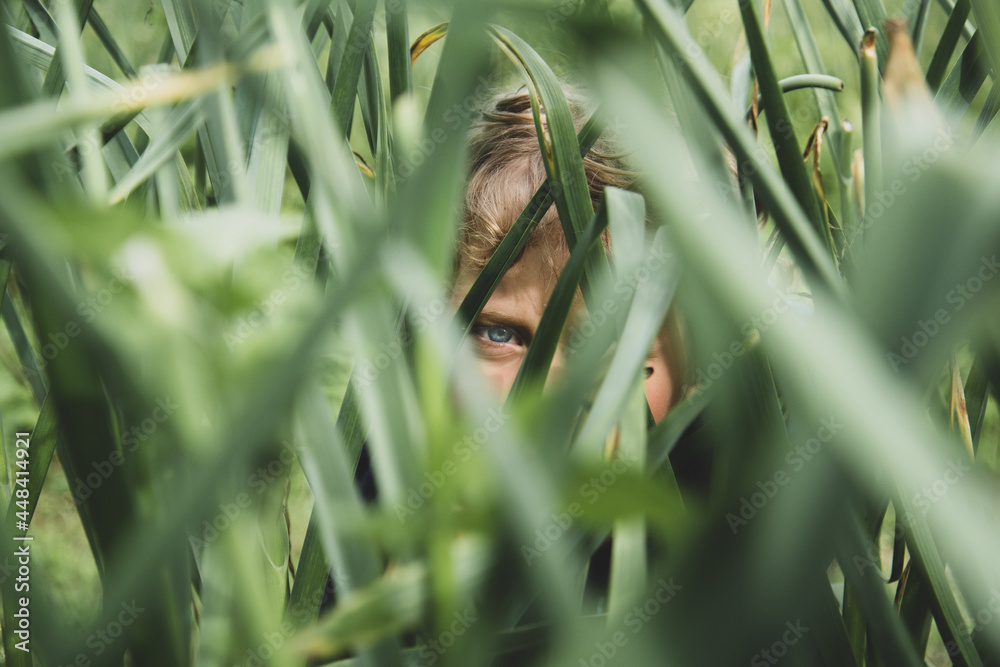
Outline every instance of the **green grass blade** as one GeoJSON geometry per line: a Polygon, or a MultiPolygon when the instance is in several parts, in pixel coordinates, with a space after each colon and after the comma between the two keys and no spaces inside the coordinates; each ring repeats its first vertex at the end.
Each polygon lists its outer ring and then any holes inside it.
{"type": "Polygon", "coordinates": [[[1000,7],[995,3],[982,0],[972,0],[972,8],[980,31],[984,36],[985,47],[991,63],[991,69],[995,72],[1000,71],[1000,7]]]}
{"type": "Polygon", "coordinates": [[[921,573],[910,564],[900,582],[902,596],[898,603],[900,617],[907,629],[914,644],[918,651],[926,652],[931,626],[932,617],[928,603],[927,590],[927,584],[921,573]]]}
{"type": "Polygon", "coordinates": [[[878,31],[875,45],[878,57],[879,72],[884,67],[888,56],[888,45],[885,34],[885,22],[888,16],[883,0],[853,0],[862,28],[866,30],[874,28],[878,31]]]}
{"type": "Polygon", "coordinates": [[[130,78],[134,78],[138,75],[136,71],[116,39],[103,20],[97,10],[92,8],[87,17],[87,21],[108,53],[125,76],[130,78]]]}
{"type": "MultiPolygon", "coordinates": [[[[357,243],[357,236],[363,231],[355,228],[350,221],[374,219],[374,211],[358,170],[343,138],[342,129],[334,126],[329,112],[330,99],[307,41],[301,32],[301,25],[282,2],[268,6],[271,29],[278,47],[291,65],[283,82],[292,126],[293,146],[297,144],[302,150],[306,165],[311,169],[304,230],[310,244],[321,237],[335,269],[344,270],[358,259],[361,248],[357,243]],[[309,229],[314,223],[316,227],[315,236],[309,229]]],[[[293,149],[289,151],[290,164],[295,165],[299,152],[293,149]]],[[[319,245],[312,245],[307,249],[318,258],[319,245]]]]}
{"type": "Polygon", "coordinates": [[[359,0],[347,37],[343,58],[340,65],[332,95],[331,110],[338,129],[346,135],[354,112],[359,80],[373,22],[376,4],[375,0],[359,0]]]}
{"type": "Polygon", "coordinates": [[[380,110],[383,106],[383,90],[380,67],[373,37],[370,37],[365,48],[361,75],[358,84],[358,99],[370,151],[374,157],[379,154],[378,139],[380,132],[384,133],[384,129],[380,127],[381,121],[385,120],[385,115],[380,110]]]}
{"type": "MultiPolygon", "coordinates": [[[[980,667],[983,663],[966,627],[959,607],[945,571],[945,567],[930,532],[921,517],[910,522],[907,542],[914,565],[928,585],[928,601],[939,631],[945,643],[958,649],[954,660],[971,667],[980,667]]],[[[910,506],[902,504],[904,516],[915,509],[910,502],[910,506]]]]}
{"type": "Polygon", "coordinates": [[[703,412],[708,402],[709,394],[699,391],[695,391],[686,396],[673,407],[667,414],[649,433],[648,457],[650,470],[657,470],[668,461],[668,457],[683,435],[703,412]]]}
{"type": "Polygon", "coordinates": [[[989,72],[989,60],[982,32],[977,32],[964,50],[958,61],[952,69],[936,93],[935,100],[954,124],[967,112],[987,77],[989,72]]]}
{"type": "MultiPolygon", "coordinates": [[[[18,54],[26,64],[44,73],[48,71],[55,51],[54,47],[20,31],[11,31],[10,35],[18,54]]],[[[130,112],[124,115],[108,113],[112,118],[104,123],[102,127],[102,132],[106,141],[116,134],[130,122],[134,119],[143,132],[149,131],[151,127],[149,118],[144,112],[138,113],[130,112]]],[[[105,75],[89,67],[83,67],[90,85],[99,90],[119,93],[124,90],[122,86],[105,75]]]]}
{"type": "MultiPolygon", "coordinates": [[[[958,4],[962,0],[938,0],[938,3],[946,15],[950,16],[958,6],[958,4]]],[[[971,21],[966,21],[962,31],[963,38],[967,41],[971,40],[971,39],[977,29],[972,25],[971,21]]]]}
{"type": "Polygon", "coordinates": [[[593,217],[590,224],[579,238],[557,281],[524,359],[519,369],[508,397],[509,402],[520,401],[529,396],[536,397],[545,383],[553,359],[558,346],[586,266],[587,257],[598,243],[608,222],[608,210],[603,205],[593,217]]]}
{"type": "Polygon", "coordinates": [[[883,190],[882,168],[881,115],[881,101],[879,87],[879,77],[875,52],[875,33],[869,29],[865,34],[860,46],[859,59],[861,74],[862,116],[863,124],[862,129],[863,135],[865,208],[867,214],[868,208],[876,204],[876,198],[883,190]]]}
{"type": "Polygon", "coordinates": [[[928,67],[926,78],[932,92],[936,92],[939,88],[944,79],[947,67],[960,38],[967,19],[971,11],[971,5],[969,0],[957,0],[935,49],[932,59],[928,67]]]}
{"type": "MultiPolygon", "coordinates": [[[[693,154],[706,156],[706,167],[712,170],[707,177],[719,181],[724,187],[728,169],[721,149],[721,142],[711,126],[703,122],[705,112],[682,77],[677,67],[667,55],[662,45],[656,45],[656,56],[665,83],[670,95],[671,104],[677,115],[678,122],[683,129],[686,141],[691,148],[693,154]]],[[[747,63],[746,76],[734,74],[734,81],[747,86],[747,94],[737,103],[741,105],[748,99],[750,82],[748,56],[747,63]]]]}
{"type": "MultiPolygon", "coordinates": [[[[366,646],[397,635],[415,626],[421,618],[423,610],[428,603],[428,573],[421,564],[405,564],[394,569],[378,580],[358,591],[351,603],[339,607],[309,632],[306,645],[310,662],[317,662],[327,656],[342,654],[349,648],[364,654],[366,646]]],[[[413,664],[405,661],[402,652],[389,653],[373,650],[361,664],[396,665],[413,664]]]]}
{"type": "Polygon", "coordinates": [[[849,0],[823,0],[824,5],[850,48],[855,49],[860,42],[865,29],[861,22],[855,9],[849,0]]]}
{"type": "Polygon", "coordinates": [[[42,40],[53,46],[58,42],[58,29],[55,24],[54,20],[45,7],[39,0],[23,0],[22,5],[26,12],[31,22],[35,27],[39,34],[42,40]]]}
{"type": "MultiPolygon", "coordinates": [[[[849,527],[843,534],[842,542],[838,546],[838,560],[842,565],[846,583],[857,595],[858,603],[871,628],[872,635],[876,640],[876,647],[886,664],[918,666],[924,663],[908,639],[904,628],[882,589],[882,581],[876,567],[867,560],[869,551],[863,529],[856,513],[852,512],[849,520],[849,527]]],[[[858,664],[862,663],[855,646],[855,658],[858,664]]]]}
{"type": "Polygon", "coordinates": [[[310,516],[305,534],[299,559],[296,565],[296,571],[286,610],[286,620],[298,628],[312,624],[318,616],[322,604],[326,596],[325,591],[329,575],[329,563],[325,555],[317,516],[314,511],[310,516]]]}
{"type": "Polygon", "coordinates": [[[501,44],[524,69],[530,81],[529,90],[534,100],[532,106],[541,151],[549,180],[557,186],[555,202],[568,244],[571,250],[593,216],[594,210],[580,153],[577,149],[576,132],[569,107],[554,73],[533,49],[517,35],[501,27],[495,27],[494,31],[501,44]],[[544,109],[546,118],[544,128],[540,121],[539,103],[544,109]]]}
{"type": "Polygon", "coordinates": [[[351,10],[347,2],[340,2],[338,10],[333,18],[333,26],[330,49],[328,56],[326,76],[325,81],[331,96],[335,88],[337,78],[340,70],[347,44],[347,37],[351,24],[351,10]]]}
{"type": "Polygon", "coordinates": [[[396,174],[391,131],[391,98],[384,94],[380,69],[373,43],[369,52],[371,57],[366,59],[366,71],[372,75],[373,83],[368,87],[374,89],[374,94],[377,99],[375,105],[375,121],[377,128],[375,140],[375,168],[378,191],[386,201],[395,190],[396,184],[396,174]]]}
{"type": "Polygon", "coordinates": [[[811,179],[801,156],[801,151],[792,126],[788,111],[773,65],[769,50],[753,0],[740,0],[739,4],[749,47],[762,97],[771,138],[774,145],[782,175],[803,210],[812,222],[819,237],[825,240],[831,255],[835,255],[835,248],[829,228],[821,216],[811,179]]]}
{"type": "Polygon", "coordinates": [[[908,4],[906,8],[906,13],[904,17],[911,28],[911,40],[913,44],[915,53],[919,59],[922,50],[930,15],[931,0],[921,0],[920,4],[908,4]]]}
{"type": "Polygon", "coordinates": [[[253,190],[257,210],[276,215],[280,213],[291,127],[283,93],[281,77],[279,73],[267,73],[252,105],[251,128],[246,140],[249,151],[247,159],[247,178],[253,190]]]}
{"type": "Polygon", "coordinates": [[[973,141],[979,138],[986,130],[996,117],[1000,109],[1000,86],[994,83],[982,107],[971,136],[973,141]]]}
{"type": "Polygon", "coordinates": [[[15,484],[14,489],[22,488],[27,490],[26,502],[23,506],[16,503],[20,496],[14,492],[8,502],[6,522],[10,534],[21,534],[26,531],[14,529],[16,521],[23,521],[30,524],[39,500],[56,444],[57,435],[56,431],[54,403],[47,399],[42,405],[38,419],[30,434],[30,442],[27,467],[14,466],[16,472],[12,477],[14,481],[23,478],[29,480],[23,484],[15,484]],[[28,473],[26,475],[16,475],[17,470],[28,473]],[[27,518],[18,515],[23,512],[27,518]]]}
{"type": "Polygon", "coordinates": [[[816,602],[816,606],[811,627],[818,635],[815,640],[823,660],[823,664],[840,665],[847,667],[857,667],[858,663],[852,654],[851,645],[836,596],[825,573],[817,573],[810,585],[810,592],[816,602]]]}
{"type": "Polygon", "coordinates": [[[393,100],[400,95],[412,93],[413,85],[411,63],[409,49],[409,40],[407,6],[406,0],[385,5],[386,37],[388,46],[389,68],[389,99],[393,100]]]}
{"type": "Polygon", "coordinates": [[[35,401],[38,406],[42,406],[48,392],[47,383],[37,356],[29,340],[19,316],[11,300],[9,292],[7,292],[7,298],[3,299],[0,309],[6,327],[22,367],[28,380],[35,401]]]}
{"type": "Polygon", "coordinates": [[[178,0],[160,0],[167,23],[174,52],[182,66],[186,63],[189,54],[196,37],[198,30],[193,9],[189,3],[178,0]]]}

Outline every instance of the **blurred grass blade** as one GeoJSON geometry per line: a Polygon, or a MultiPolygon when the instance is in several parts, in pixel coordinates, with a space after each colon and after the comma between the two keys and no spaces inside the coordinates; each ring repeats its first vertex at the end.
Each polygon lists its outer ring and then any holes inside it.
{"type": "MultiPolygon", "coordinates": [[[[697,98],[693,96],[675,64],[667,55],[664,48],[657,44],[655,48],[657,60],[670,97],[671,104],[677,116],[677,121],[683,129],[686,141],[690,146],[693,155],[706,155],[706,168],[718,172],[705,176],[716,180],[725,188],[729,169],[721,147],[722,142],[711,126],[703,122],[705,113],[697,98]]],[[[750,88],[749,56],[745,85],[750,88]]],[[[735,79],[739,75],[734,71],[734,85],[742,83],[741,79],[735,79]]],[[[745,179],[736,178],[741,185],[745,179]]],[[[744,104],[746,97],[738,103],[744,104]]]]}
{"type": "Polygon", "coordinates": [[[277,73],[270,72],[263,75],[264,79],[253,106],[251,130],[245,142],[250,151],[247,160],[247,178],[253,189],[257,210],[276,215],[280,213],[284,183],[284,176],[287,166],[287,156],[291,125],[282,86],[281,76],[277,73]]]}
{"type": "Polygon", "coordinates": [[[333,24],[330,47],[327,61],[326,82],[328,91],[332,95],[336,85],[336,81],[340,70],[347,44],[347,35],[350,29],[352,12],[347,2],[338,2],[339,8],[332,20],[333,24]]]}
{"type": "Polygon", "coordinates": [[[656,471],[667,463],[669,455],[683,436],[703,412],[708,402],[709,395],[702,391],[693,391],[681,399],[654,428],[650,430],[648,437],[648,467],[650,471],[656,471]]]}
{"type": "MultiPolygon", "coordinates": [[[[79,39],[79,34],[84,28],[87,16],[93,4],[93,0],[57,0],[66,3],[74,2],[78,21],[74,27],[76,31],[72,36],[65,33],[68,26],[59,26],[59,43],[56,49],[56,56],[52,65],[47,72],[42,87],[42,97],[59,97],[66,82],[66,74],[64,70],[64,39],[79,39]]],[[[71,54],[72,59],[79,58],[75,54],[71,54]]],[[[82,66],[82,57],[78,60],[82,66]]]]}
{"type": "MultiPolygon", "coordinates": [[[[312,664],[343,653],[348,649],[359,649],[396,635],[416,625],[426,604],[428,583],[426,570],[419,565],[411,564],[399,567],[358,592],[349,602],[339,607],[304,637],[297,647],[312,664]]],[[[395,662],[387,660],[385,655],[370,657],[380,665],[405,664],[401,652],[395,662]]]]}
{"type": "MultiPolygon", "coordinates": [[[[867,645],[867,628],[860,601],[853,585],[845,580],[843,594],[843,621],[846,633],[851,646],[853,662],[859,665],[864,665],[867,645]]],[[[841,569],[854,566],[853,564],[841,565],[841,569]]]]}
{"type": "Polygon", "coordinates": [[[978,453],[980,438],[982,434],[984,421],[990,393],[990,384],[988,371],[981,352],[973,361],[964,388],[964,394],[971,433],[971,439],[974,452],[978,453]]]}
{"type": "MultiPolygon", "coordinates": [[[[373,545],[355,532],[363,519],[361,502],[353,483],[352,467],[347,460],[329,411],[325,396],[317,385],[310,384],[299,401],[296,436],[303,450],[303,468],[307,475],[316,503],[316,517],[324,545],[333,567],[333,579],[336,593],[341,602],[340,609],[349,601],[352,593],[360,590],[377,580],[379,559],[373,545]],[[335,442],[328,442],[332,433],[335,442]]],[[[380,664],[402,665],[402,659],[393,641],[379,643],[366,653],[380,664]]]]}
{"type": "MultiPolygon", "coordinates": [[[[622,303],[622,310],[627,312],[627,318],[608,370],[578,437],[580,454],[592,457],[601,451],[595,447],[602,445],[628,400],[626,388],[641,371],[660,329],[673,298],[679,277],[676,264],[670,261],[673,257],[666,240],[666,230],[659,229],[648,251],[643,254],[642,268],[650,274],[650,278],[638,284],[632,304],[622,303]]],[[[637,195],[607,188],[603,204],[608,216],[627,217],[640,222],[644,219],[645,210],[640,200],[637,204],[629,200],[637,195]]],[[[617,295],[610,298],[620,299],[617,295]]]]}
{"type": "MultiPolygon", "coordinates": [[[[644,519],[640,516],[624,516],[614,523],[613,533],[610,577],[608,595],[608,627],[617,627],[626,618],[630,605],[641,599],[647,588],[647,537],[644,519]]],[[[626,400],[627,406],[622,413],[618,451],[613,455],[635,464],[638,470],[643,470],[646,462],[647,429],[646,422],[648,407],[644,393],[644,373],[635,373],[631,395],[626,400]]]]}
{"type": "MultiPolygon", "coordinates": [[[[70,99],[78,99],[85,102],[90,96],[85,73],[83,68],[84,56],[79,31],[73,23],[74,17],[68,0],[61,0],[56,5],[57,24],[60,24],[60,45],[57,50],[66,69],[66,75],[70,89],[69,94],[70,99]]],[[[107,179],[105,167],[102,157],[97,150],[81,151],[81,164],[80,175],[85,194],[94,202],[101,202],[106,198],[107,188],[107,179]]],[[[81,140],[90,145],[100,146],[96,123],[89,123],[78,129],[81,140]]],[[[56,73],[54,65],[59,61],[55,60],[47,73],[47,78],[56,73]]],[[[86,12],[91,8],[85,6],[86,12]]],[[[84,25],[79,25],[81,31],[84,25]]]]}
{"type": "MultiPolygon", "coordinates": [[[[406,122],[412,128],[421,127],[420,132],[404,131],[395,135],[396,196],[388,208],[388,215],[393,225],[425,259],[423,266],[429,267],[443,282],[453,271],[458,216],[464,191],[463,180],[466,155],[466,136],[473,119],[469,114],[453,112],[472,101],[485,102],[484,95],[490,91],[482,85],[489,61],[491,43],[486,37],[488,12],[477,5],[459,4],[449,24],[448,33],[422,122],[411,116],[406,122]],[[413,142],[436,141],[436,149],[426,156],[420,169],[416,169],[411,157],[418,148],[413,142]]],[[[414,107],[397,105],[399,122],[404,122],[405,113],[413,113],[414,107]]]]}
{"type": "Polygon", "coordinates": [[[205,112],[203,106],[199,100],[181,103],[171,111],[170,116],[166,119],[129,173],[117,182],[108,194],[109,204],[114,205],[124,200],[134,189],[153,175],[165,164],[175,156],[180,148],[196,130],[203,120],[205,112]]]}

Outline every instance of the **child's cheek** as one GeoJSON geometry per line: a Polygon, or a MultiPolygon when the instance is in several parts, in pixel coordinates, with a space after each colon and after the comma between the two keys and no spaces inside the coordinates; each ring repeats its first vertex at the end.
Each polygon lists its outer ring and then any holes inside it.
{"type": "Polygon", "coordinates": [[[667,364],[661,360],[651,361],[646,364],[653,367],[653,375],[647,379],[645,388],[647,400],[653,417],[657,422],[668,412],[672,402],[673,385],[667,364]]]}
{"type": "Polygon", "coordinates": [[[501,360],[485,358],[480,358],[478,361],[481,373],[486,377],[487,381],[497,392],[500,397],[505,399],[513,384],[519,368],[521,359],[509,360],[501,360]]]}

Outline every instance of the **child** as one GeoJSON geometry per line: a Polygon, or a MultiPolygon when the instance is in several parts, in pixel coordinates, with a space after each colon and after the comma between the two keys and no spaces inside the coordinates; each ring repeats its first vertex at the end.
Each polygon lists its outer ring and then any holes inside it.
{"type": "MultiPolygon", "coordinates": [[[[470,140],[470,169],[453,284],[452,299],[456,307],[546,176],[527,92],[502,96],[486,109],[470,140]]],[[[532,233],[524,249],[502,279],[471,329],[482,372],[504,397],[510,390],[569,252],[555,206],[551,207],[532,233]]],[[[680,397],[683,372],[676,317],[668,317],[646,360],[646,394],[653,417],[658,421],[680,397]]],[[[595,210],[605,186],[635,189],[635,178],[602,138],[583,160],[595,210]]],[[[565,91],[578,130],[584,124],[583,105],[573,91],[565,91]]],[[[557,375],[566,358],[561,344],[553,360],[553,375],[557,375]]],[[[582,299],[574,306],[578,315],[583,310],[582,299]]],[[[607,231],[603,238],[606,249],[610,247],[607,231]]]]}

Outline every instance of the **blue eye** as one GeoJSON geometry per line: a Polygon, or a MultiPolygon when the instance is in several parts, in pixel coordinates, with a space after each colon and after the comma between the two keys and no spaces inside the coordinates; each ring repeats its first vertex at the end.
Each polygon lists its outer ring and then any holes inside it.
{"type": "Polygon", "coordinates": [[[474,334],[493,343],[500,344],[515,343],[520,342],[514,329],[506,326],[496,325],[479,325],[472,330],[474,334]]]}
{"type": "Polygon", "coordinates": [[[501,326],[489,326],[484,328],[485,337],[491,341],[497,343],[509,343],[514,337],[514,332],[509,328],[501,326]]]}

